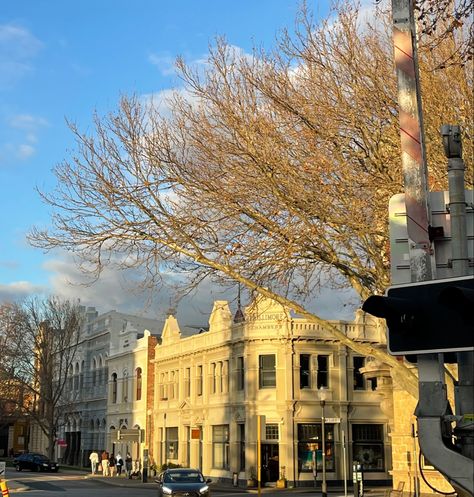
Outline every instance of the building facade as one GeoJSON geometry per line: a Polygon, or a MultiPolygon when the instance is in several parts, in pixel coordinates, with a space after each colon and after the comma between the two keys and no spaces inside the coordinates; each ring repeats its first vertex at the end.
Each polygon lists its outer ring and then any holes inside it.
{"type": "Polygon", "coordinates": [[[140,461],[142,444],[148,445],[152,435],[151,417],[153,404],[154,357],[158,337],[154,336],[146,329],[141,333],[130,325],[113,342],[107,362],[107,367],[109,375],[109,384],[107,400],[107,439],[106,448],[111,453],[125,455],[130,453],[134,461],[140,461]]]}
{"type": "Polygon", "coordinates": [[[108,367],[110,353],[128,345],[131,349],[139,334],[143,334],[145,329],[157,334],[162,327],[162,322],[113,310],[101,315],[92,307],[84,308],[85,320],[75,362],[69,376],[68,395],[64,418],[57,439],[57,456],[60,461],[66,464],[87,466],[89,454],[94,450],[104,450],[109,442],[109,428],[107,421],[108,396],[110,377],[108,367]]]}
{"type": "MultiPolygon", "coordinates": [[[[384,380],[370,375],[370,368],[363,374],[367,359],[339,344],[321,327],[304,319],[292,316],[289,310],[272,301],[259,297],[233,320],[227,301],[216,301],[209,320],[209,330],[190,337],[182,337],[177,319],[169,315],[163,330],[161,343],[156,346],[153,419],[154,435],[150,449],[158,464],[171,463],[201,468],[206,475],[216,480],[231,480],[235,478],[244,483],[257,475],[257,439],[261,440],[262,481],[274,482],[283,476],[292,485],[312,485],[315,477],[321,479],[323,449],[327,481],[341,481],[354,459],[364,463],[366,480],[388,481],[391,467],[391,454],[388,411],[381,408],[386,395],[377,390],[384,380]],[[322,442],[322,417],[325,436],[324,450],[322,442]],[[257,420],[261,419],[260,438],[257,420]]],[[[359,314],[355,322],[333,322],[352,339],[384,346],[384,330],[377,327],[376,323],[359,314]]]]}

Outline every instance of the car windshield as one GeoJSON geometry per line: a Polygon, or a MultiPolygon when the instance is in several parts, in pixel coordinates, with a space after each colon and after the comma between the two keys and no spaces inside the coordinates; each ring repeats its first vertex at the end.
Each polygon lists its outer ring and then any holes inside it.
{"type": "Polygon", "coordinates": [[[35,458],[35,460],[43,462],[47,462],[48,460],[48,458],[46,456],[42,455],[36,455],[35,458]]]}
{"type": "Polygon", "coordinates": [[[179,472],[168,472],[164,474],[164,482],[169,483],[203,483],[204,479],[201,473],[196,471],[181,471],[179,472]]]}

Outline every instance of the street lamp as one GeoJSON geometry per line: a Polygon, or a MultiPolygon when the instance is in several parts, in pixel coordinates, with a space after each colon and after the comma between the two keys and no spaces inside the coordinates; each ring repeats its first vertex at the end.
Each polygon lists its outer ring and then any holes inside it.
{"type": "Polygon", "coordinates": [[[322,497],[327,497],[326,471],[326,459],[325,436],[325,419],[324,410],[327,393],[325,388],[321,387],[318,391],[318,395],[320,402],[321,409],[322,431],[322,484],[321,493],[322,497]]]}

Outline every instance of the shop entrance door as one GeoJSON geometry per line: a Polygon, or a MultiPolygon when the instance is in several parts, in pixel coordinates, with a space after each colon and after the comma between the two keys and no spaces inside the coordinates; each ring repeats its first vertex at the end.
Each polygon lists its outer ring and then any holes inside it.
{"type": "Polygon", "coordinates": [[[262,483],[271,482],[276,482],[279,478],[279,447],[278,443],[264,443],[261,445],[262,463],[262,483]]]}

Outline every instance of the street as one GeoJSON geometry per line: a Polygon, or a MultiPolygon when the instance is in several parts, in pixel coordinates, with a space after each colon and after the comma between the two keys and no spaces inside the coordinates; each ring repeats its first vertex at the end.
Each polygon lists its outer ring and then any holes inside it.
{"type": "MultiPolygon", "coordinates": [[[[92,478],[81,472],[64,470],[59,473],[37,473],[24,471],[20,473],[15,472],[12,468],[8,468],[6,474],[7,483],[11,496],[46,497],[58,497],[59,492],[68,497],[149,497],[156,495],[156,488],[153,482],[145,484],[140,482],[114,478],[92,478]]],[[[302,494],[310,496],[320,496],[320,492],[310,488],[278,490],[264,488],[261,493],[267,497],[281,497],[294,494],[302,494]]],[[[243,489],[234,490],[231,486],[227,489],[216,485],[212,492],[212,497],[233,497],[258,494],[256,489],[247,491],[243,489]]],[[[339,497],[342,493],[336,492],[330,497],[339,497]]]]}
{"type": "MultiPolygon", "coordinates": [[[[156,486],[151,478],[147,484],[138,481],[132,481],[121,478],[112,478],[92,477],[82,472],[63,470],[59,473],[36,473],[28,471],[17,472],[12,468],[8,468],[6,472],[7,483],[11,496],[48,497],[57,497],[61,492],[68,497],[150,497],[156,494],[156,486]]],[[[212,492],[212,497],[219,497],[225,495],[229,497],[241,497],[257,491],[246,492],[242,488],[234,492],[232,486],[227,490],[220,487],[212,492]]],[[[270,497],[277,492],[280,497],[286,492],[277,491],[273,492],[269,489],[265,489],[265,496],[270,497]]]]}

